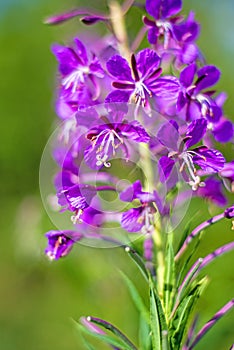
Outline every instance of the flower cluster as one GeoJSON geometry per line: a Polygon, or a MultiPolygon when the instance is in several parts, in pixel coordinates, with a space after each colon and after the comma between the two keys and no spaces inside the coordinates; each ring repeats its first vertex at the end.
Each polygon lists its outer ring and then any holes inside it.
{"type": "MultiPolygon", "coordinates": [[[[213,65],[207,65],[196,43],[200,30],[199,24],[195,21],[193,11],[186,18],[180,14],[182,7],[182,0],[146,0],[143,19],[143,32],[147,32],[148,47],[139,49],[141,41],[134,45],[134,51],[130,49],[126,39],[120,40],[120,35],[113,20],[113,15],[86,13],[78,10],[48,19],[48,23],[56,24],[75,16],[82,16],[83,24],[92,25],[100,21],[111,30],[112,35],[104,38],[81,40],[76,37],[69,46],[53,45],[52,50],[58,62],[59,76],[56,101],[56,112],[63,122],[60,129],[58,141],[53,155],[60,169],[55,178],[58,203],[62,211],[69,211],[74,228],[72,231],[51,231],[47,233],[48,243],[46,253],[50,259],[58,259],[68,254],[75,243],[86,237],[103,238],[100,233],[107,223],[113,223],[120,233],[118,242],[114,238],[112,243],[127,244],[122,238],[135,233],[143,237],[143,262],[152,263],[159,236],[163,237],[163,221],[172,229],[176,211],[189,198],[196,196],[223,208],[221,216],[217,218],[233,218],[233,207],[225,208],[228,204],[228,192],[234,192],[234,161],[225,159],[219,145],[233,142],[234,130],[233,123],[224,115],[223,108],[226,96],[223,92],[217,94],[213,88],[220,78],[220,70],[213,65]],[[102,197],[110,198],[113,193],[117,196],[116,209],[106,210],[103,206],[102,197]],[[133,175],[137,168],[138,176],[133,175]],[[123,176],[127,181],[121,181],[123,176]]],[[[160,280],[162,267],[160,258],[155,266],[158,271],[158,293],[168,293],[162,287],[160,280]]],[[[179,302],[179,295],[172,310],[165,300],[164,310],[172,312],[169,320],[177,315],[179,302]]],[[[175,261],[180,257],[190,241],[200,229],[188,237],[175,257],[175,261]]],[[[127,4],[118,8],[121,14],[126,13],[127,4]]],[[[173,336],[170,341],[171,347],[177,349],[174,343],[173,336]]],[[[107,235],[104,239],[112,241],[107,235]]]]}

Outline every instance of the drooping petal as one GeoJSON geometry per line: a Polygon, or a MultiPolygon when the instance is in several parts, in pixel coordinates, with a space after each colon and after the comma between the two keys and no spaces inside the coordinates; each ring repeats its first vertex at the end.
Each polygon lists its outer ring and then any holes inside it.
{"type": "Polygon", "coordinates": [[[150,76],[159,66],[160,62],[160,58],[154,50],[148,49],[144,49],[138,53],[136,57],[137,67],[138,69],[141,73],[142,74],[142,78],[145,77],[150,76]]]}
{"type": "Polygon", "coordinates": [[[174,15],[180,11],[182,7],[182,1],[180,0],[146,0],[146,10],[150,15],[156,19],[167,18],[174,15]]]}
{"type": "Polygon", "coordinates": [[[62,197],[59,198],[66,198],[67,204],[69,208],[69,210],[74,211],[79,210],[79,209],[83,210],[89,206],[91,202],[91,201],[96,194],[96,190],[94,186],[88,185],[79,184],[72,187],[61,192],[62,196],[62,197]]]}
{"type": "Polygon", "coordinates": [[[182,91],[180,92],[179,93],[176,106],[178,111],[180,112],[186,104],[187,103],[187,99],[185,94],[182,91]]]}
{"type": "Polygon", "coordinates": [[[234,127],[232,122],[228,120],[223,120],[218,123],[219,124],[214,124],[214,127],[213,134],[216,141],[224,143],[232,140],[234,135],[234,127]]]}
{"type": "Polygon", "coordinates": [[[187,65],[192,63],[196,61],[196,60],[199,56],[199,50],[197,46],[193,43],[191,43],[183,45],[183,47],[180,52],[180,60],[182,64],[186,64],[187,65]]]}
{"type": "MultiPolygon", "coordinates": [[[[178,13],[182,8],[182,0],[161,0],[162,12],[162,16],[163,18],[167,18],[172,16],[178,13]]],[[[155,2],[157,2],[156,0],[155,2]]]]}
{"type": "Polygon", "coordinates": [[[175,151],[178,150],[178,141],[179,139],[178,126],[176,122],[172,123],[171,122],[167,122],[161,126],[157,134],[157,137],[161,144],[162,144],[170,149],[175,150],[175,151]]]}
{"type": "Polygon", "coordinates": [[[148,143],[150,139],[150,137],[141,124],[137,121],[133,121],[128,124],[123,124],[119,126],[119,127],[121,131],[121,135],[129,139],[137,142],[141,142],[148,143]]]}
{"type": "Polygon", "coordinates": [[[77,38],[75,38],[74,41],[76,45],[76,53],[78,56],[82,61],[85,66],[88,62],[87,52],[85,47],[81,41],[77,38]]]}
{"type": "Polygon", "coordinates": [[[137,208],[133,208],[127,211],[122,214],[121,222],[121,226],[126,230],[129,232],[137,232],[141,230],[144,225],[144,216],[142,215],[143,211],[143,208],[141,207],[137,208]]]}
{"type": "Polygon", "coordinates": [[[209,199],[217,205],[222,207],[226,205],[227,205],[227,199],[224,194],[223,192],[222,183],[220,180],[216,179],[213,177],[212,177],[205,180],[205,186],[203,187],[199,187],[196,194],[201,197],[209,199]]]}
{"type": "Polygon", "coordinates": [[[159,78],[155,81],[151,83],[148,84],[149,89],[153,92],[154,92],[155,96],[167,100],[177,99],[180,90],[180,86],[179,81],[176,77],[170,76],[164,76],[160,78],[159,78]]]}
{"type": "Polygon", "coordinates": [[[193,156],[193,162],[200,166],[206,173],[213,173],[221,171],[223,168],[225,163],[225,159],[221,152],[218,151],[214,149],[209,149],[205,146],[201,146],[193,150],[198,154],[193,156]]]}
{"type": "Polygon", "coordinates": [[[105,73],[102,67],[100,62],[96,56],[95,55],[89,67],[90,69],[90,73],[91,73],[98,77],[99,78],[103,78],[105,75],[105,73]]]}
{"type": "Polygon", "coordinates": [[[154,27],[150,28],[147,35],[149,43],[153,45],[157,43],[158,38],[159,34],[159,31],[157,27],[154,27]]]}
{"type": "Polygon", "coordinates": [[[121,200],[127,202],[131,202],[135,199],[137,198],[137,194],[142,192],[142,186],[140,180],[138,180],[136,181],[125,189],[125,190],[121,192],[119,196],[121,200]]]}
{"type": "Polygon", "coordinates": [[[170,176],[175,163],[174,160],[166,156],[162,156],[159,160],[158,165],[159,176],[160,180],[162,183],[166,182],[169,177],[170,176]]]}
{"type": "Polygon", "coordinates": [[[56,44],[52,46],[52,51],[56,57],[59,63],[59,71],[64,75],[66,75],[70,73],[75,69],[76,69],[79,63],[79,61],[77,61],[77,58],[74,51],[71,48],[62,46],[57,44],[56,44]]]}
{"type": "Polygon", "coordinates": [[[197,39],[199,32],[199,25],[194,19],[194,13],[192,12],[191,11],[187,19],[183,22],[177,25],[173,25],[173,33],[177,40],[177,41],[186,43],[194,41],[197,39]]]}
{"type": "Polygon", "coordinates": [[[207,123],[206,119],[202,118],[194,120],[190,123],[187,129],[186,137],[190,137],[189,138],[186,142],[186,147],[189,148],[192,146],[196,144],[202,139],[206,132],[207,127],[207,123]]]}
{"type": "Polygon", "coordinates": [[[66,256],[71,250],[75,242],[81,239],[82,235],[76,232],[70,231],[51,231],[47,232],[45,236],[46,236],[48,240],[48,244],[45,250],[45,254],[52,260],[57,260],[62,257],[66,256]]]}
{"type": "Polygon", "coordinates": [[[195,73],[196,73],[197,68],[195,63],[186,67],[181,71],[180,76],[180,82],[182,85],[182,86],[186,88],[190,86],[193,82],[195,73]]]}
{"type": "Polygon", "coordinates": [[[128,102],[131,95],[133,91],[119,90],[115,90],[108,94],[105,100],[105,103],[112,103],[119,102],[126,103],[128,102]]]}
{"type": "Polygon", "coordinates": [[[131,70],[128,63],[126,59],[119,55],[114,55],[107,61],[106,65],[108,70],[110,74],[119,80],[124,81],[128,81],[132,82],[133,81],[131,73],[131,70]]]}
{"type": "Polygon", "coordinates": [[[195,93],[197,94],[200,91],[210,87],[217,83],[220,77],[220,72],[218,68],[214,66],[210,65],[208,65],[199,69],[197,72],[198,77],[199,81],[196,85],[195,93]]]}

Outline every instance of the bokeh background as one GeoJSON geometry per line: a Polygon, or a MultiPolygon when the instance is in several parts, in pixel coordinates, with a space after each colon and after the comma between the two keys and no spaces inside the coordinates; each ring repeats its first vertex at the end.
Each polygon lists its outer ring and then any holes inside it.
{"type": "MultiPolygon", "coordinates": [[[[138,284],[143,296],[147,296],[147,289],[136,268],[121,249],[96,249],[78,245],[66,259],[51,264],[44,256],[43,251],[46,244],[44,232],[54,228],[43,207],[40,197],[38,180],[40,159],[45,145],[50,135],[55,117],[53,107],[55,82],[56,62],[50,51],[50,47],[53,42],[67,42],[74,35],[86,29],[76,19],[57,27],[50,27],[43,24],[42,20],[48,15],[83,5],[82,1],[65,0],[0,0],[0,111],[1,121],[0,174],[1,178],[0,187],[1,246],[0,259],[1,270],[0,285],[0,349],[9,350],[45,350],[53,348],[57,350],[72,350],[84,348],[73,322],[83,315],[99,316],[110,321],[127,333],[134,341],[137,337],[137,323],[138,315],[120,278],[119,269],[124,270],[138,284]]],[[[209,63],[217,65],[223,72],[218,89],[227,91],[229,98],[225,106],[225,114],[234,118],[233,104],[234,84],[233,76],[234,42],[234,9],[232,0],[186,0],[184,12],[194,9],[202,27],[199,43],[209,63]]],[[[207,271],[211,281],[199,304],[202,315],[199,326],[206,321],[233,296],[234,283],[233,262],[234,254],[229,253],[211,266],[207,271]]],[[[219,350],[229,349],[234,340],[234,312],[232,311],[221,320],[197,346],[198,350],[206,349],[219,350]]],[[[211,228],[204,237],[199,252],[201,256],[232,240],[234,232],[230,228],[230,222],[226,221],[211,228]]],[[[194,225],[217,211],[195,201],[191,209],[191,215],[198,213],[194,221],[194,225]]],[[[128,21],[128,27],[140,25],[140,13],[134,10],[128,21]]],[[[233,148],[223,148],[228,161],[233,157],[233,148]]],[[[95,2],[95,7],[100,9],[105,7],[105,2],[100,0],[95,2]]],[[[96,349],[105,349],[104,345],[96,342],[96,349]]]]}

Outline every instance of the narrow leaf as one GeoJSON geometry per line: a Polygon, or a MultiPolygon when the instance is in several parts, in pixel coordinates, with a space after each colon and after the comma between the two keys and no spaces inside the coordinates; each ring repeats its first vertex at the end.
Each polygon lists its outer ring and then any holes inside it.
{"type": "Polygon", "coordinates": [[[171,309],[171,304],[172,298],[171,296],[174,291],[175,279],[175,269],[174,256],[174,252],[172,243],[172,235],[170,234],[169,233],[168,238],[166,252],[166,264],[165,268],[164,285],[164,292],[163,297],[164,295],[164,300],[165,312],[167,316],[169,316],[171,309]]]}
{"type": "Polygon", "coordinates": [[[139,326],[139,346],[140,350],[151,350],[152,348],[151,338],[150,333],[150,328],[148,322],[146,322],[145,318],[140,315],[139,326]]]}
{"type": "Polygon", "coordinates": [[[79,330],[85,334],[92,336],[92,337],[100,340],[115,347],[116,348],[123,350],[133,350],[124,343],[120,340],[108,335],[103,335],[96,333],[94,333],[82,325],[76,322],[76,326],[79,330]]]}
{"type": "Polygon", "coordinates": [[[173,350],[179,350],[184,334],[188,327],[189,318],[191,315],[192,310],[195,304],[195,303],[202,293],[207,284],[208,281],[206,277],[205,277],[199,281],[194,283],[188,292],[185,296],[181,301],[171,321],[170,328],[170,339],[173,350]]]}
{"type": "Polygon", "coordinates": [[[98,325],[103,327],[107,330],[111,332],[115,335],[126,345],[126,349],[129,348],[127,349],[137,350],[137,349],[133,343],[116,327],[110,323],[101,319],[89,316],[90,317],[87,317],[88,322],[90,322],[98,325]]]}
{"type": "Polygon", "coordinates": [[[152,340],[153,350],[167,349],[168,345],[168,343],[167,338],[168,340],[167,331],[167,326],[165,314],[162,305],[161,301],[159,297],[156,289],[152,280],[152,278],[150,278],[150,314],[151,324],[152,340]]]}
{"type": "Polygon", "coordinates": [[[135,263],[139,269],[146,280],[148,283],[148,272],[145,266],[145,264],[142,258],[141,257],[135,250],[128,246],[127,247],[126,245],[125,250],[135,263]]]}
{"type": "Polygon", "coordinates": [[[150,322],[151,326],[152,342],[152,349],[155,350],[161,350],[161,342],[160,327],[159,314],[158,316],[157,304],[155,299],[154,290],[151,285],[150,292],[150,322]]]}
{"type": "Polygon", "coordinates": [[[144,317],[145,321],[149,324],[150,321],[149,312],[144,303],[137,289],[131,280],[121,271],[120,272],[129,291],[132,299],[135,305],[142,317],[144,317]]]}

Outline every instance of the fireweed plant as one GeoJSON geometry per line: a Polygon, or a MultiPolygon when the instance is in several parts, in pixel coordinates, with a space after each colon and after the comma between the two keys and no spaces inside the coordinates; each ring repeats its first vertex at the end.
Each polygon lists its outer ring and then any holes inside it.
{"type": "Polygon", "coordinates": [[[87,349],[94,349],[88,340],[87,334],[104,342],[112,349],[172,350],[191,350],[217,321],[234,306],[234,299],[228,302],[198,331],[197,326],[196,303],[206,287],[208,279],[201,274],[204,268],[216,259],[234,248],[234,242],[228,243],[191,264],[190,260],[198,246],[202,232],[221,220],[234,219],[234,206],[227,201],[234,189],[234,161],[226,161],[218,146],[233,142],[233,123],[223,115],[224,93],[217,93],[214,88],[220,77],[220,70],[213,65],[207,64],[196,43],[201,28],[191,12],[186,18],[182,13],[182,0],[146,0],[144,5],[128,0],[121,5],[112,0],[108,5],[108,14],[81,9],[48,18],[46,23],[57,24],[78,16],[83,24],[91,27],[97,23],[102,24],[106,31],[103,38],[89,34],[75,37],[69,45],[52,45],[52,51],[58,62],[58,86],[56,94],[56,112],[63,123],[53,140],[53,156],[59,168],[54,180],[60,211],[68,214],[67,226],[57,231],[49,231],[46,235],[48,242],[45,253],[52,261],[67,256],[77,241],[101,247],[121,247],[136,264],[146,280],[149,291],[149,300],[143,300],[137,286],[123,273],[123,279],[127,286],[140,315],[138,344],[109,322],[90,316],[81,318],[78,326],[87,349]],[[217,205],[220,213],[192,229],[193,223],[186,216],[190,201],[194,196],[212,206],[217,205]],[[125,26],[125,19],[132,7],[138,7],[138,13],[142,12],[142,27],[131,42],[125,26]],[[184,232],[180,244],[175,231],[179,227],[184,232]],[[148,47],[138,49],[144,40],[148,40],[148,47]],[[189,221],[181,224],[184,217],[189,221]]]}

